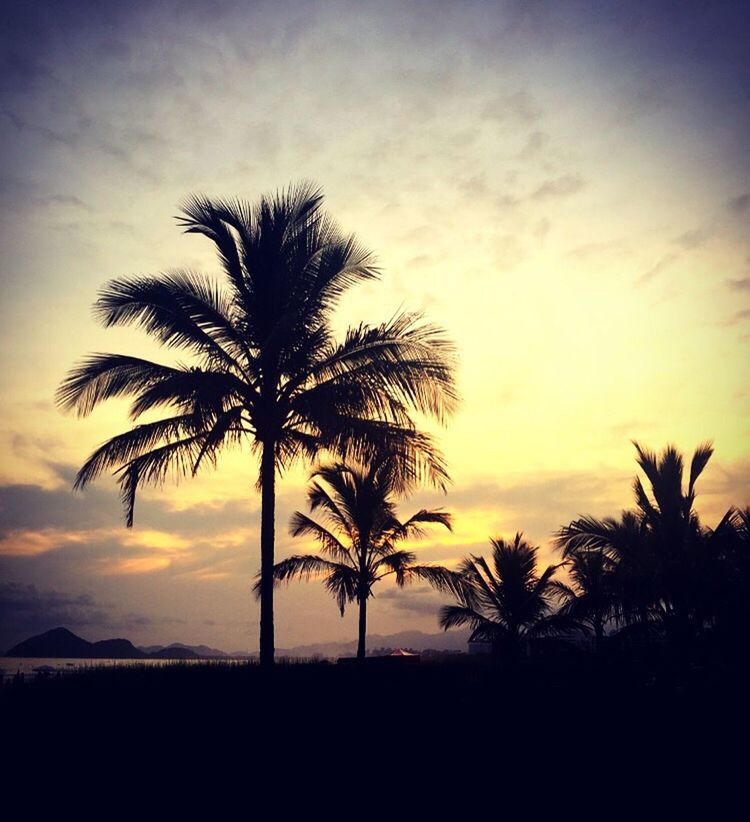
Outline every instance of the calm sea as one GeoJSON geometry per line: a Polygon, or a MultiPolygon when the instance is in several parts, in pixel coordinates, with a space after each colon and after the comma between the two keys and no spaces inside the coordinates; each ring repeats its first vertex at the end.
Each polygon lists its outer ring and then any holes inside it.
{"type": "Polygon", "coordinates": [[[55,658],[24,658],[0,657],[0,676],[4,682],[12,678],[18,673],[23,674],[26,680],[39,676],[55,676],[59,673],[63,675],[80,670],[95,668],[138,665],[159,666],[177,664],[246,664],[247,660],[241,659],[192,659],[188,660],[148,659],[77,659],[55,658]]]}

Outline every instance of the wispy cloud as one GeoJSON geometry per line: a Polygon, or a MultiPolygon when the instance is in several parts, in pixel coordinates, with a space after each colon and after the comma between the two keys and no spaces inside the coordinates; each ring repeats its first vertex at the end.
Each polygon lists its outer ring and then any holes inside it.
{"type": "Polygon", "coordinates": [[[19,641],[47,630],[62,626],[74,631],[91,632],[98,637],[113,631],[124,631],[171,624],[182,624],[183,620],[166,616],[154,617],[132,611],[121,614],[112,603],[100,601],[88,593],[73,594],[53,589],[40,589],[34,584],[22,584],[14,582],[0,582],[0,654],[19,641]]]}
{"type": "Polygon", "coordinates": [[[567,197],[580,191],[585,187],[586,182],[579,174],[565,174],[558,177],[546,180],[532,192],[531,198],[537,200],[541,200],[549,198],[567,197]]]}
{"type": "Polygon", "coordinates": [[[750,307],[736,312],[728,319],[719,324],[721,325],[728,326],[734,326],[742,323],[749,319],[750,319],[750,307]]]}
{"type": "Polygon", "coordinates": [[[714,234],[714,230],[712,226],[708,226],[687,231],[675,238],[674,244],[686,250],[693,250],[705,244],[714,234]]]}
{"type": "Polygon", "coordinates": [[[746,192],[731,199],[727,202],[727,208],[731,211],[737,214],[743,214],[750,209],[750,192],[746,192]]]}
{"type": "Polygon", "coordinates": [[[484,119],[499,122],[518,121],[528,124],[534,123],[542,117],[543,111],[535,96],[527,90],[522,89],[514,92],[499,95],[485,104],[481,114],[484,119]]]}
{"type": "Polygon", "coordinates": [[[658,262],[636,279],[635,286],[643,286],[667,269],[679,258],[679,254],[673,252],[669,252],[661,257],[658,262]]]}

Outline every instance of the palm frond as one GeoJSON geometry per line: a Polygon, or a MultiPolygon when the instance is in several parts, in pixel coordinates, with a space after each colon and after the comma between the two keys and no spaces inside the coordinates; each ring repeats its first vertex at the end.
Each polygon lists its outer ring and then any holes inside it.
{"type": "Polygon", "coordinates": [[[488,620],[481,614],[466,606],[451,605],[441,606],[438,620],[440,627],[446,630],[456,627],[467,625],[475,630],[481,626],[487,626],[488,620]]]}
{"type": "MultiPolygon", "coordinates": [[[[133,527],[135,502],[137,489],[143,485],[161,485],[171,469],[176,478],[190,473],[200,451],[204,435],[196,435],[152,449],[129,461],[115,472],[120,488],[120,495],[125,511],[126,527],[133,527]]],[[[80,488],[82,483],[77,482],[80,488]]]]}
{"type": "Polygon", "coordinates": [[[145,390],[156,384],[175,377],[182,377],[186,371],[139,358],[120,354],[99,353],[88,356],[70,371],[58,388],[56,394],[56,403],[65,410],[75,410],[79,416],[86,416],[102,401],[135,393],[145,390]]]}
{"type": "Polygon", "coordinates": [[[440,328],[423,322],[419,313],[403,313],[378,326],[361,325],[348,331],[345,340],[314,368],[311,375],[319,386],[364,381],[368,383],[375,394],[395,397],[409,407],[443,420],[455,410],[458,400],[453,376],[455,349],[440,328]]]}
{"type": "Polygon", "coordinates": [[[452,532],[452,515],[441,510],[430,510],[422,509],[402,523],[396,520],[391,528],[389,528],[389,539],[394,542],[401,540],[412,538],[420,538],[426,535],[426,531],[422,526],[426,524],[440,524],[452,532]]]}
{"type": "Polygon", "coordinates": [[[178,219],[178,223],[186,233],[199,233],[209,238],[214,244],[225,273],[235,292],[241,301],[249,295],[245,281],[247,269],[232,229],[241,230],[246,239],[252,229],[250,211],[242,202],[214,204],[204,195],[196,194],[187,198],[181,205],[181,215],[178,219]]]}
{"type": "MultiPolygon", "coordinates": [[[[274,565],[273,572],[274,584],[286,583],[296,578],[307,581],[314,577],[319,577],[332,572],[338,568],[338,564],[316,555],[294,555],[274,565]]],[[[254,587],[256,594],[260,592],[260,578],[254,587]]]]}
{"type": "Polygon", "coordinates": [[[319,543],[322,551],[330,556],[340,563],[354,564],[351,552],[336,536],[323,526],[313,520],[302,512],[297,511],[292,516],[290,523],[290,532],[293,537],[305,535],[313,536],[319,543]]]}
{"type": "Polygon", "coordinates": [[[207,280],[188,272],[171,272],[155,277],[133,277],[112,280],[104,286],[94,307],[95,315],[105,327],[124,325],[137,325],[166,346],[191,349],[194,353],[206,356],[208,361],[241,372],[239,358],[246,359],[247,350],[240,334],[232,323],[233,308],[222,296],[220,291],[207,280]]]}
{"type": "Polygon", "coordinates": [[[712,442],[705,442],[697,447],[692,458],[691,462],[689,484],[689,494],[693,496],[695,483],[707,465],[714,451],[712,442]]]}
{"type": "Polygon", "coordinates": [[[371,565],[371,570],[376,580],[390,574],[396,574],[396,584],[402,588],[410,571],[410,566],[414,563],[416,556],[413,552],[405,551],[394,551],[381,557],[371,565]]]}
{"type": "Polygon", "coordinates": [[[74,490],[81,490],[105,471],[121,464],[130,462],[144,453],[163,444],[197,437],[199,433],[201,420],[197,415],[187,414],[136,426],[126,432],[108,440],[91,454],[78,472],[74,486],[74,490]]]}

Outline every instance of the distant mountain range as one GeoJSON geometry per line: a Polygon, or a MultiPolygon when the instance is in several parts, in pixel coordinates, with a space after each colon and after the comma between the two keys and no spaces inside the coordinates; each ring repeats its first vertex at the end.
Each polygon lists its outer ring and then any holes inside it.
{"type": "MultiPolygon", "coordinates": [[[[247,658],[255,655],[240,651],[229,654],[221,650],[202,645],[194,646],[176,643],[167,646],[157,645],[136,647],[129,640],[118,638],[90,643],[62,626],[23,641],[6,652],[7,657],[67,658],[100,659],[210,659],[247,658]]],[[[389,635],[367,635],[368,652],[384,649],[402,648],[417,651],[455,652],[465,651],[468,637],[467,632],[428,634],[418,631],[407,631],[389,635]]],[[[355,655],[357,642],[353,640],[349,642],[336,642],[302,645],[276,651],[277,657],[308,658],[314,657],[329,658],[355,655]]]]}
{"type": "Polygon", "coordinates": [[[6,656],[13,657],[66,658],[101,659],[146,659],[150,658],[173,659],[199,659],[200,655],[186,646],[164,648],[160,646],[150,653],[134,646],[129,640],[120,638],[91,642],[85,640],[63,627],[59,627],[23,641],[6,652],[6,656]]]}
{"type": "Polygon", "coordinates": [[[225,658],[237,656],[249,656],[244,652],[238,652],[230,654],[222,650],[203,645],[192,646],[181,643],[173,643],[167,646],[160,645],[142,646],[137,646],[138,649],[149,655],[163,654],[167,652],[173,652],[190,651],[200,658],[225,658]]]}
{"type": "MultiPolygon", "coordinates": [[[[367,639],[368,654],[380,650],[395,649],[399,648],[422,652],[430,650],[438,652],[466,652],[469,632],[465,631],[457,631],[434,634],[429,634],[419,631],[405,631],[390,635],[368,634],[367,639]]],[[[283,649],[279,647],[276,651],[277,656],[308,658],[312,657],[335,658],[343,656],[352,656],[356,654],[357,640],[346,642],[335,642],[304,645],[283,649]]]]}

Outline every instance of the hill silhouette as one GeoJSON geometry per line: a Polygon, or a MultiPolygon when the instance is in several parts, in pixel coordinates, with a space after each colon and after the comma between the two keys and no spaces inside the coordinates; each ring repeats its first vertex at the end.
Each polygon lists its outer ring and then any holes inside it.
{"type": "MultiPolygon", "coordinates": [[[[244,651],[229,653],[203,645],[192,646],[181,643],[173,643],[168,646],[157,645],[136,647],[128,639],[110,639],[91,643],[61,626],[23,641],[6,652],[5,657],[16,657],[114,659],[212,659],[254,656],[244,651]]],[[[442,651],[465,651],[469,632],[457,631],[447,634],[429,634],[418,631],[405,631],[390,635],[368,634],[368,643],[372,649],[407,648],[417,651],[433,650],[442,651]]],[[[317,643],[276,650],[280,656],[304,658],[317,657],[334,658],[353,654],[356,650],[356,639],[348,642],[317,643]]]]}
{"type": "Polygon", "coordinates": [[[86,658],[102,659],[106,658],[125,659],[147,658],[148,655],[136,648],[129,640],[120,638],[104,640],[92,643],[85,640],[62,626],[23,641],[7,651],[6,656],[15,657],[86,658]]]}
{"type": "MultiPolygon", "coordinates": [[[[444,651],[466,651],[469,632],[461,630],[448,633],[430,634],[415,630],[410,630],[388,635],[367,634],[367,646],[375,652],[379,650],[400,648],[423,652],[427,650],[444,651]]],[[[357,647],[357,639],[349,641],[310,644],[277,649],[277,654],[281,657],[297,657],[301,658],[316,657],[334,658],[355,654],[357,647]]]]}
{"type": "MultiPolygon", "coordinates": [[[[214,659],[221,658],[227,658],[231,656],[243,656],[248,655],[244,652],[238,652],[235,654],[231,654],[219,649],[204,645],[188,645],[183,643],[175,642],[166,646],[162,645],[136,646],[142,651],[152,656],[161,655],[171,652],[179,653],[184,650],[191,652],[196,658],[214,659]]],[[[178,656],[168,658],[182,658],[178,656]]],[[[193,658],[191,655],[184,658],[193,658]]]]}

